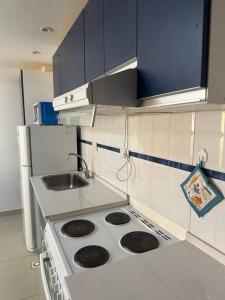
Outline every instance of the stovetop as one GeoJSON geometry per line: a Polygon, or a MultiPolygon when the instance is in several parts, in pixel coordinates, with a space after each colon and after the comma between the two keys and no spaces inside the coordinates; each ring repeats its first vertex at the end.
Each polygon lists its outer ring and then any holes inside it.
{"type": "Polygon", "coordinates": [[[90,268],[120,260],[125,259],[146,251],[157,251],[157,248],[172,244],[178,241],[175,237],[141,214],[130,206],[104,210],[58,221],[52,222],[51,227],[60,247],[59,251],[64,260],[66,260],[71,269],[72,273],[80,272],[90,268]]]}

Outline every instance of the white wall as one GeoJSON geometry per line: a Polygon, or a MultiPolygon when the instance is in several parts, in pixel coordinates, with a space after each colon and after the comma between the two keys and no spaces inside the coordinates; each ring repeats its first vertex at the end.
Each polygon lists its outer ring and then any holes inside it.
{"type": "MultiPolygon", "coordinates": [[[[136,168],[136,180],[130,180],[128,184],[119,182],[116,178],[116,172],[124,161],[122,155],[114,152],[102,149],[96,147],[96,142],[124,149],[125,117],[113,117],[97,117],[96,128],[82,128],[82,139],[94,142],[92,146],[82,143],[83,156],[87,159],[89,164],[96,174],[104,178],[130,195],[132,203],[161,225],[181,235],[188,231],[217,249],[225,253],[225,237],[224,233],[225,223],[225,199],[202,218],[198,217],[190,207],[180,189],[180,185],[190,173],[188,172],[133,157],[136,168]]],[[[217,112],[209,112],[187,113],[146,115],[130,116],[128,120],[128,143],[129,149],[136,152],[187,164],[196,164],[198,151],[203,147],[208,151],[209,157],[206,167],[210,169],[225,173],[225,112],[219,111],[217,112]]],[[[215,184],[219,187],[225,197],[225,181],[214,179],[215,184]]]]}
{"type": "Polygon", "coordinates": [[[0,69],[0,136],[1,140],[0,145],[0,212],[17,209],[21,207],[20,194],[20,188],[19,165],[18,161],[19,159],[17,141],[16,126],[22,124],[22,103],[20,87],[20,71],[11,69],[0,69]]]}
{"type": "Polygon", "coordinates": [[[32,70],[23,70],[23,77],[24,97],[25,119],[26,124],[28,125],[33,123],[33,104],[39,101],[47,100],[48,101],[52,101],[53,99],[53,73],[51,72],[43,72],[32,70]]]}

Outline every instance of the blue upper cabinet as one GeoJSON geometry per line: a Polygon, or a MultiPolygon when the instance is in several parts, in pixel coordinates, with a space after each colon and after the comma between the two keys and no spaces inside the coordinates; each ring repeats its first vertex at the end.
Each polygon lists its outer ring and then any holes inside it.
{"type": "Polygon", "coordinates": [[[86,81],[88,82],[98,77],[104,73],[104,44],[103,15],[103,0],[90,0],[86,6],[84,10],[84,19],[85,41],[85,63],[86,81]]]}
{"type": "Polygon", "coordinates": [[[136,56],[136,39],[137,17],[137,0],[104,0],[104,39],[105,61],[105,70],[106,72],[114,68],[131,59],[136,56]]]}
{"type": "Polygon", "coordinates": [[[166,93],[199,87],[205,87],[207,84],[207,62],[209,15],[209,1],[202,0],[138,0],[138,65],[139,73],[138,90],[139,98],[149,97],[166,93]]]}
{"type": "Polygon", "coordinates": [[[84,84],[85,82],[84,57],[84,17],[82,12],[67,34],[65,38],[57,50],[53,58],[53,64],[54,86],[54,96],[56,97],[84,84]]]}
{"type": "Polygon", "coordinates": [[[53,62],[52,60],[53,66],[53,77],[54,93],[54,97],[56,97],[62,94],[62,77],[60,76],[62,65],[61,67],[61,63],[60,56],[61,58],[60,50],[60,46],[55,53],[53,57],[53,62]]]}

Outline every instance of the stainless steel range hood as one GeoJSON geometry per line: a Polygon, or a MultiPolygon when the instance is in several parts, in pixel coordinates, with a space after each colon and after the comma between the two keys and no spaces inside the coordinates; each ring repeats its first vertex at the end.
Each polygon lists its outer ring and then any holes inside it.
{"type": "Polygon", "coordinates": [[[54,99],[53,104],[55,110],[58,111],[74,109],[92,105],[114,106],[125,107],[137,107],[139,103],[137,99],[137,68],[133,69],[130,69],[119,72],[112,75],[106,76],[86,84],[72,91],[65,94],[54,99]]]}
{"type": "Polygon", "coordinates": [[[54,99],[53,104],[55,111],[59,111],[59,123],[67,125],[88,126],[93,126],[97,109],[101,109],[101,107],[114,109],[119,110],[117,109],[136,107],[140,105],[140,101],[137,100],[137,67],[128,69],[121,70],[112,74],[108,74],[101,78],[95,80],[54,99]]]}

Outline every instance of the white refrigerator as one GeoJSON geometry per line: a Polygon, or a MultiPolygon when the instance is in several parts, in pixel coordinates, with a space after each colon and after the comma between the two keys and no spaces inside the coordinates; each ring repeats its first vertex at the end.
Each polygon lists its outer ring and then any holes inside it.
{"type": "Polygon", "coordinates": [[[35,204],[33,192],[30,180],[31,176],[45,175],[77,170],[77,160],[66,161],[66,157],[69,152],[73,152],[77,153],[77,130],[75,127],[55,126],[43,126],[34,125],[30,126],[18,126],[17,131],[20,159],[20,175],[21,195],[23,214],[23,222],[24,232],[27,250],[33,252],[37,250],[37,243],[36,220],[37,216],[35,212],[35,204]]]}

